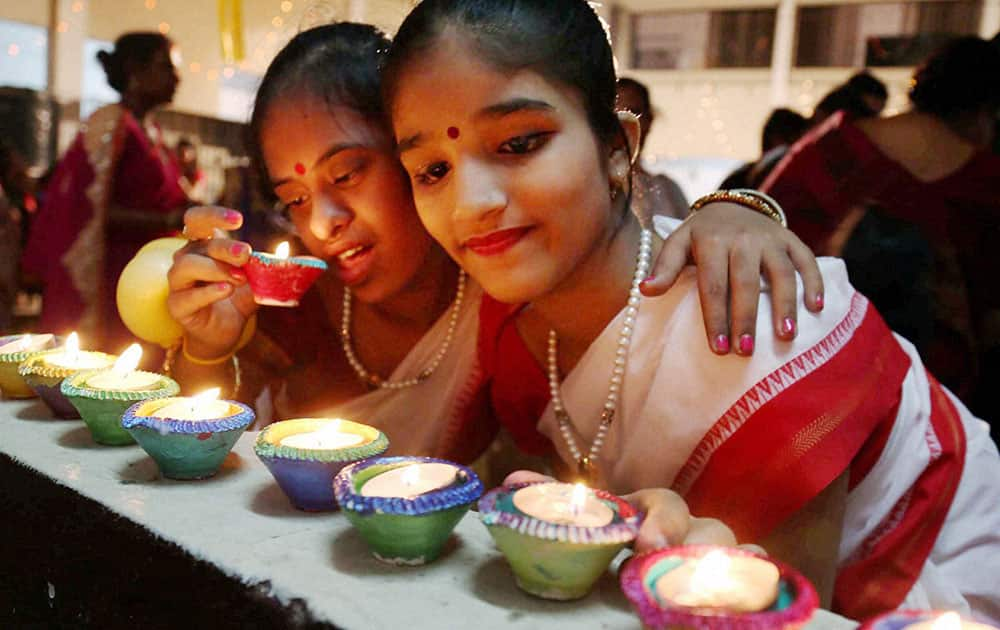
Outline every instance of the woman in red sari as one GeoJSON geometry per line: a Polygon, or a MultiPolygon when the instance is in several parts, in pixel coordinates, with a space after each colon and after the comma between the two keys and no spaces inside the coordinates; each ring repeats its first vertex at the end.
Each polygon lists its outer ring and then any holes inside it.
{"type": "Polygon", "coordinates": [[[101,51],[98,55],[111,86],[122,94],[121,102],[97,109],[87,121],[57,167],[48,187],[45,201],[33,224],[23,260],[24,269],[44,282],[44,298],[40,329],[56,332],[78,330],[88,345],[114,351],[132,338],[118,316],[114,294],[118,276],[140,247],[150,240],[166,234],[179,225],[188,200],[180,186],[178,168],[162,140],[162,133],[149,116],[152,110],[171,101],[179,81],[171,57],[171,41],[159,33],[129,33],[119,37],[112,52],[101,51]]]}

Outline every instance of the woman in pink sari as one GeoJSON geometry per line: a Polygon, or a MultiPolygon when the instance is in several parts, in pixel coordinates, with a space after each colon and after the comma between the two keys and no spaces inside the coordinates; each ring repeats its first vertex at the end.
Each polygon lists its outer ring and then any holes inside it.
{"type": "Polygon", "coordinates": [[[149,240],[169,233],[179,225],[188,200],[179,183],[179,170],[162,140],[162,133],[149,116],[152,110],[171,101],[179,81],[171,57],[171,41],[159,33],[128,33],[117,39],[114,51],[98,53],[110,85],[122,94],[121,102],[100,108],[91,115],[56,168],[43,205],[33,225],[22,261],[25,270],[44,282],[44,299],[40,329],[56,332],[79,330],[89,346],[116,350],[131,337],[120,320],[115,304],[115,289],[119,274],[138,249],[149,240]]]}

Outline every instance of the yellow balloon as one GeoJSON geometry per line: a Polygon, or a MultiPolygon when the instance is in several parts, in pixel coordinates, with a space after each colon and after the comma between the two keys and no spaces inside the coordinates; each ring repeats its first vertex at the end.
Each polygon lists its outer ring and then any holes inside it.
{"type": "Polygon", "coordinates": [[[146,244],[125,267],[118,281],[116,296],[119,313],[127,328],[138,337],[166,348],[175,344],[182,337],[183,329],[169,314],[167,308],[168,286],[167,273],[173,263],[173,254],[188,242],[183,238],[161,238],[146,244]]]}

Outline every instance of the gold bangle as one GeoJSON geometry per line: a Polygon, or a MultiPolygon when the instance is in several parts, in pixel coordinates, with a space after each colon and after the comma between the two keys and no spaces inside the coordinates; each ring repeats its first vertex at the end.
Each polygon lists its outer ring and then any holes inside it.
{"type": "Polygon", "coordinates": [[[186,338],[181,345],[181,354],[187,361],[195,365],[202,366],[212,366],[219,365],[228,361],[236,355],[236,348],[223,356],[211,359],[202,359],[192,356],[186,349],[186,338]]]}
{"type": "Polygon", "coordinates": [[[698,199],[691,205],[690,214],[693,214],[706,205],[716,202],[727,202],[737,204],[765,215],[781,225],[787,228],[787,221],[783,212],[774,200],[757,191],[746,189],[721,190],[706,195],[698,199]]]}

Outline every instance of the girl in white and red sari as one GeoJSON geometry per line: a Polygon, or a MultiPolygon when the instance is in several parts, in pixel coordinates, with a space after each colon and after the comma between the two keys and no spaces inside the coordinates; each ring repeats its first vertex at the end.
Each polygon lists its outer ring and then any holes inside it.
{"type": "MultiPolygon", "coordinates": [[[[763,303],[755,353],[750,359],[713,353],[704,343],[694,273],[688,273],[661,299],[643,301],[638,289],[671,226],[664,220],[645,230],[629,209],[630,146],[636,146],[638,124],[613,112],[615,76],[611,52],[600,20],[585,0],[424,0],[400,26],[383,77],[401,158],[412,179],[417,212],[432,235],[493,299],[481,309],[480,353],[495,411],[522,449],[553,454],[557,469],[583,474],[594,484],[622,493],[655,486],[673,487],[696,515],[720,518],[746,543],[757,543],[811,576],[828,607],[857,619],[902,606],[951,608],[994,623],[1000,622],[1000,459],[982,424],[927,372],[912,347],[889,330],[867,300],[851,287],[839,261],[822,262],[826,302],[823,312],[772,321],[763,303]],[[795,340],[783,340],[774,333],[798,328],[795,340]]],[[[756,268],[736,252],[729,261],[734,287],[756,268]]],[[[776,207],[765,197],[753,193],[749,202],[772,214],[776,207]]],[[[744,354],[754,350],[755,338],[748,332],[737,339],[744,354]]]]}

